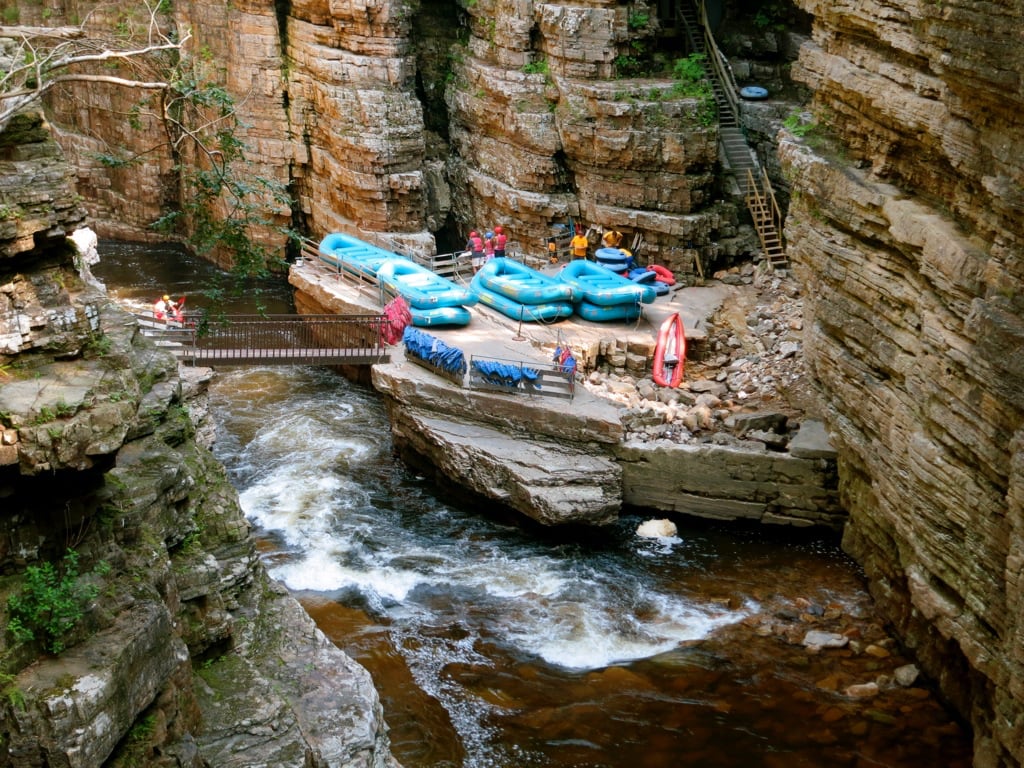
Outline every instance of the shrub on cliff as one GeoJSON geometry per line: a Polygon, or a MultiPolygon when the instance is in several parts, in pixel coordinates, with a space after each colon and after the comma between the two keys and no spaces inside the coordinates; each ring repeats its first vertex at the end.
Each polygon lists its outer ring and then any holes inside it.
{"type": "MultiPolygon", "coordinates": [[[[9,596],[7,604],[10,619],[6,627],[18,643],[40,640],[45,650],[57,655],[65,649],[67,636],[82,617],[88,605],[99,593],[97,584],[86,582],[78,576],[78,552],[68,549],[59,567],[50,562],[26,568],[25,582],[20,592],[9,596]]],[[[91,573],[104,576],[110,569],[105,563],[100,563],[91,573]]]]}

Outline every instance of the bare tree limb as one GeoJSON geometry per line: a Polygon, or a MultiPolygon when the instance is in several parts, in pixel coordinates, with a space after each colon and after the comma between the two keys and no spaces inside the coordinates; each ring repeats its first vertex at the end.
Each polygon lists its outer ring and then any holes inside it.
{"type": "Polygon", "coordinates": [[[0,38],[10,38],[17,39],[21,38],[36,39],[54,38],[59,39],[77,39],[85,37],[85,33],[82,27],[22,27],[0,26],[0,38]]]}
{"type": "Polygon", "coordinates": [[[179,40],[175,41],[159,30],[154,11],[151,7],[146,32],[146,44],[125,48],[119,39],[88,39],[84,27],[0,27],[0,38],[20,40],[18,48],[0,62],[0,132],[4,129],[14,114],[30,106],[56,85],[77,82],[105,83],[116,86],[142,90],[167,90],[172,86],[166,80],[90,73],[86,71],[76,71],[79,66],[115,61],[126,62],[134,67],[139,64],[155,70],[150,61],[161,53],[181,53],[192,37],[189,31],[179,40]]]}

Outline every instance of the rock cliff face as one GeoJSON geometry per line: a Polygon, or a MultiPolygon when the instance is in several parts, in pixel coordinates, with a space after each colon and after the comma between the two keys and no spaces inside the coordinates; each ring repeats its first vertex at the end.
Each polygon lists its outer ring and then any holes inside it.
{"type": "Polygon", "coordinates": [[[851,514],[843,544],[864,566],[879,606],[976,730],[976,766],[1010,766],[1024,762],[1024,661],[1021,566],[1024,483],[1024,222],[1021,217],[1024,174],[1022,6],[1018,3],[984,4],[960,0],[893,5],[799,1],[815,18],[813,39],[803,46],[794,74],[815,92],[801,141],[792,136],[782,142],[781,155],[794,191],[786,229],[793,266],[805,286],[805,354],[828,404],[828,420],[838,452],[842,501],[851,514]]]}
{"type": "Polygon", "coordinates": [[[263,571],[233,488],[208,449],[212,432],[203,403],[208,374],[181,374],[173,358],[140,335],[137,322],[115,306],[88,276],[88,256],[65,239],[84,219],[70,188],[68,168],[39,116],[25,116],[0,138],[0,507],[0,688],[1,766],[97,766],[103,764],[205,766],[393,766],[379,700],[367,672],[330,643],[293,599],[263,571]],[[51,591],[31,589],[55,568],[51,591]],[[78,583],[80,600],[52,591],[78,583]],[[16,615],[31,635],[14,631],[16,615]],[[21,596],[23,612],[7,601],[21,596]]]}
{"type": "MultiPolygon", "coordinates": [[[[333,230],[386,235],[389,242],[431,254],[439,237],[446,247],[461,247],[468,229],[504,224],[513,246],[543,254],[548,237],[571,224],[613,227],[643,238],[642,254],[678,271],[694,272],[694,259],[748,251],[757,243],[750,227],[740,227],[738,208],[723,197],[716,172],[718,128],[708,101],[679,95],[671,71],[672,58],[686,54],[682,33],[645,3],[564,5],[543,3],[370,0],[348,3],[299,0],[286,4],[177,2],[163,24],[193,31],[192,51],[206,75],[222,82],[235,99],[249,170],[289,191],[296,201],[290,209],[268,202],[270,223],[294,227],[316,239],[333,230]]],[[[91,83],[62,91],[48,103],[63,144],[78,174],[78,188],[102,236],[153,237],[149,224],[176,206],[184,191],[157,124],[122,119],[135,108],[140,93],[91,83]],[[99,157],[112,154],[135,161],[111,171],[99,157]]],[[[18,1],[20,24],[57,25],[84,19],[94,35],[146,26],[145,9],[115,14],[87,1],[58,12],[18,1]]],[[[262,234],[283,249],[285,240],[271,227],[262,234]]]]}

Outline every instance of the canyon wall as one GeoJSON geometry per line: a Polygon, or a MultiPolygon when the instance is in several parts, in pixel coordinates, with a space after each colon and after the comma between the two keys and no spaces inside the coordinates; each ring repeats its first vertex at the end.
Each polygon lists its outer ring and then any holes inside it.
{"type": "Polygon", "coordinates": [[[90,768],[101,765],[259,766],[395,768],[380,702],[368,673],[330,642],[284,588],[268,578],[226,472],[209,451],[214,432],[205,403],[210,370],[179,368],[174,357],[140,334],[138,322],[110,300],[88,271],[96,256],[95,233],[84,227],[85,213],[73,191],[71,171],[40,115],[21,115],[0,136],[0,627],[0,766],[90,768]]]}
{"type": "Polygon", "coordinates": [[[1024,45],[1024,7],[1019,2],[981,3],[953,0],[901,4],[799,1],[798,5],[815,16],[813,38],[803,46],[793,74],[815,93],[801,128],[781,140],[780,156],[794,193],[785,229],[793,268],[805,286],[805,355],[827,405],[827,419],[839,457],[841,499],[850,515],[843,546],[863,565],[879,608],[974,729],[977,766],[1017,766],[1024,760],[1024,633],[1021,572],[1024,547],[1024,222],[1021,217],[1024,179],[1024,45]]]}
{"type": "MultiPolygon", "coordinates": [[[[434,253],[439,237],[447,247],[460,248],[469,229],[504,224],[514,249],[543,254],[548,238],[575,225],[590,229],[596,247],[602,226],[644,238],[639,256],[691,273],[697,256],[706,264],[721,256],[750,252],[757,242],[734,202],[723,195],[717,173],[718,125],[708,101],[680,95],[670,66],[686,50],[680,30],[665,38],[655,9],[642,2],[624,4],[595,0],[572,6],[532,1],[384,0],[200,3],[181,0],[161,24],[191,31],[190,51],[198,70],[232,94],[240,120],[236,135],[246,146],[244,170],[290,193],[292,206],[267,199],[268,226],[255,230],[272,248],[285,249],[280,227],[289,226],[315,240],[337,229],[423,253],[434,253]]],[[[191,159],[170,154],[159,125],[149,119],[129,119],[142,93],[91,82],[61,89],[47,103],[61,142],[78,173],[78,190],[103,237],[154,238],[151,223],[179,206],[188,193],[176,164],[191,159]],[[110,165],[112,156],[133,162],[110,165]]],[[[27,1],[16,3],[21,24],[58,25],[84,21],[91,35],[144,29],[149,13],[142,7],[119,11],[84,0],[45,10],[27,1]]]]}

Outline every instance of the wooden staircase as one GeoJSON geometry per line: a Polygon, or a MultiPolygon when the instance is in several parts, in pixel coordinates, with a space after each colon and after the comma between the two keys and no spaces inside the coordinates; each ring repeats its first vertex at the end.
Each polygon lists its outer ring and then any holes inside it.
{"type": "Polygon", "coordinates": [[[766,171],[761,171],[759,180],[755,175],[754,170],[749,170],[747,177],[746,204],[751,214],[765,257],[774,270],[788,267],[788,261],[782,237],[783,218],[766,171]]]}
{"type": "Polygon", "coordinates": [[[773,268],[785,268],[788,264],[782,239],[782,216],[766,172],[762,170],[739,122],[739,90],[727,61],[716,45],[707,21],[703,0],[679,0],[678,12],[691,50],[705,55],[705,73],[711,86],[719,117],[719,158],[734,194],[738,196],[745,181],[744,199],[752,217],[765,256],[773,268]]]}

